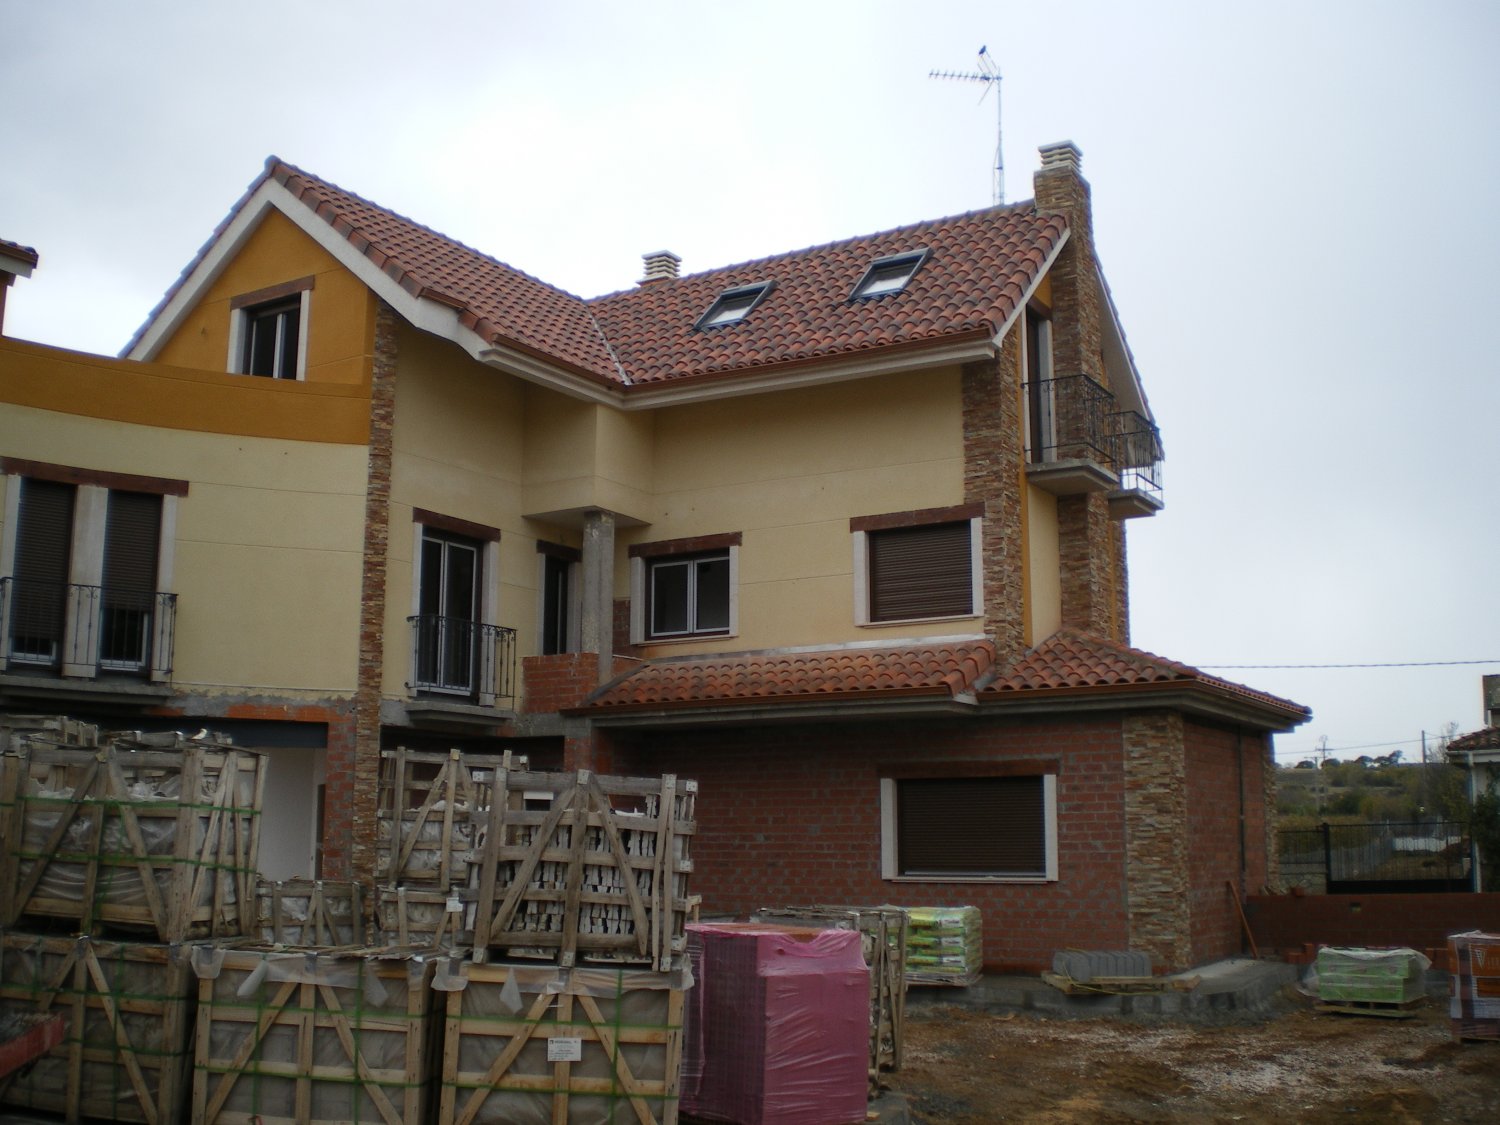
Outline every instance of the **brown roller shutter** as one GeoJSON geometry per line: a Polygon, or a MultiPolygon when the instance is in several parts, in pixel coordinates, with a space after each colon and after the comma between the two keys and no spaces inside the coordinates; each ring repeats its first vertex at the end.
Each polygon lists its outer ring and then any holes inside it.
{"type": "Polygon", "coordinates": [[[22,662],[52,664],[57,660],[64,627],[76,490],[73,485],[24,477],[20,482],[15,573],[9,644],[11,658],[22,662]]]}
{"type": "Polygon", "coordinates": [[[1044,780],[1041,776],[901,780],[898,784],[898,858],[901,875],[1046,875],[1046,826],[1044,780]]]}
{"type": "Polygon", "coordinates": [[[134,594],[148,594],[156,591],[162,501],[160,495],[111,491],[108,501],[103,572],[103,584],[107,591],[134,594]]]}
{"type": "Polygon", "coordinates": [[[870,578],[870,620],[888,621],[971,614],[973,610],[970,523],[962,522],[869,532],[867,544],[870,578]]]}

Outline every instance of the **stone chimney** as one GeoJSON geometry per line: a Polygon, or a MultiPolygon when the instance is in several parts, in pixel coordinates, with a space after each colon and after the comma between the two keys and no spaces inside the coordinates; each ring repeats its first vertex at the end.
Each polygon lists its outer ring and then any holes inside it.
{"type": "Polygon", "coordinates": [[[681,258],[670,251],[662,250],[642,255],[645,264],[644,275],[638,284],[643,285],[658,281],[674,279],[678,278],[681,258]]]}
{"type": "Polygon", "coordinates": [[[0,239],[0,335],[4,330],[5,301],[8,290],[16,277],[30,277],[39,260],[37,252],[32,248],[0,239]]]}

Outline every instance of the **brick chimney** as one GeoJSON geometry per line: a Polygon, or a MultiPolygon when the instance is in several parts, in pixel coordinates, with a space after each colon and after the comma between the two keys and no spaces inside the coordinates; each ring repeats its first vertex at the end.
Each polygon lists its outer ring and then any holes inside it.
{"type": "Polygon", "coordinates": [[[663,250],[641,255],[645,264],[644,276],[637,284],[644,285],[658,281],[674,279],[678,278],[681,258],[670,251],[663,250]]]}
{"type": "Polygon", "coordinates": [[[29,277],[40,260],[35,249],[0,239],[0,335],[4,330],[5,301],[8,290],[16,277],[29,277]]]}

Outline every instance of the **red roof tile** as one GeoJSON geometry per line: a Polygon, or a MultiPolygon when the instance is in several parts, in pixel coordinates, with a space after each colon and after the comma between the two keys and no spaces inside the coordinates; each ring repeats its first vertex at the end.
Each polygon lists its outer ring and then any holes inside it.
{"type": "Polygon", "coordinates": [[[1492,749],[1500,749],[1500,727],[1491,726],[1450,740],[1447,746],[1447,750],[1461,752],[1492,749]]]}
{"type": "Polygon", "coordinates": [[[617,710],[693,706],[713,706],[865,699],[926,695],[951,698],[969,690],[991,669],[996,654],[990,641],[976,641],[882,649],[848,648],[810,651],[727,654],[645,664],[597,690],[585,705],[587,710],[617,710]]]}
{"type": "Polygon", "coordinates": [[[983,210],[646,285],[586,301],[568,293],[274,157],[124,349],[128,355],[209,252],[247,200],[268,180],[274,180],[412,295],[456,308],[461,323],[491,344],[513,347],[616,386],[649,386],[695,377],[719,377],[779,365],[997,335],[1066,235],[1066,221],[1061,216],[1039,216],[1029,203],[983,210]],[[850,303],[849,294],[874,259],[920,249],[930,253],[904,291],[850,303]],[[701,332],[693,326],[723,289],[759,281],[775,282],[771,293],[742,321],[701,332]]]}
{"type": "Polygon", "coordinates": [[[1065,629],[1048,639],[1003,672],[980,692],[980,702],[991,702],[1028,693],[1071,692],[1086,689],[1138,689],[1162,686],[1189,686],[1218,695],[1231,697],[1306,718],[1311,711],[1299,704],[1235,683],[1208,675],[1188,665],[1116,643],[1094,635],[1065,629]]]}

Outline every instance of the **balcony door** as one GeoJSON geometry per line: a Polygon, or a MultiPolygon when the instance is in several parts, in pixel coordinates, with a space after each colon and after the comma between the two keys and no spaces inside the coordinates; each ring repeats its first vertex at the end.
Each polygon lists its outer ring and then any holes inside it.
{"type": "Polygon", "coordinates": [[[142,671],[150,666],[154,630],[162,504],[161,495],[111,490],[107,507],[101,593],[99,600],[99,666],[124,671],[142,671]]]}
{"type": "Polygon", "coordinates": [[[76,489],[73,485],[27,478],[21,479],[13,589],[10,610],[10,660],[16,664],[55,668],[59,666],[66,621],[76,489]]]}
{"type": "Polygon", "coordinates": [[[419,582],[419,631],[417,649],[417,687],[423,690],[466,695],[474,695],[482,562],[482,544],[434,529],[424,529],[419,582]]]}
{"type": "Polygon", "coordinates": [[[1052,357],[1051,321],[1047,314],[1034,305],[1025,312],[1026,374],[1025,393],[1027,458],[1031,463],[1038,463],[1055,459],[1057,446],[1055,392],[1052,357]]]}

